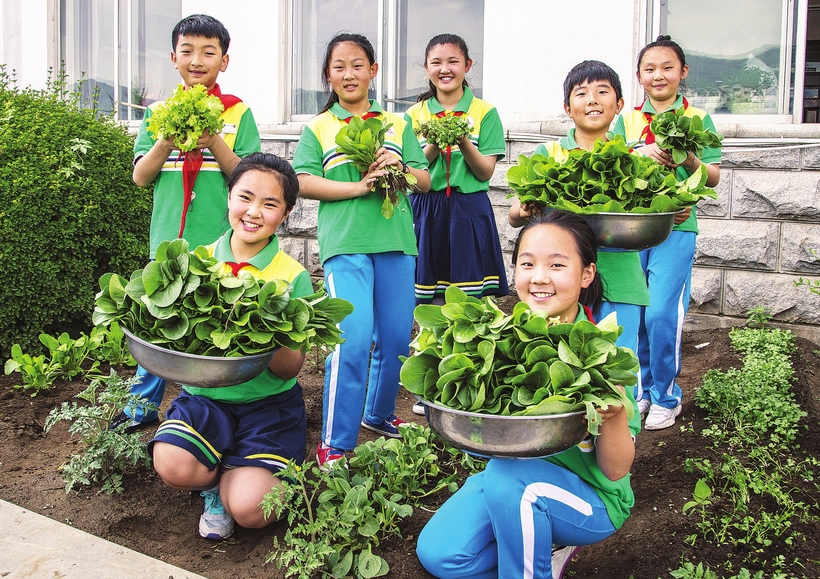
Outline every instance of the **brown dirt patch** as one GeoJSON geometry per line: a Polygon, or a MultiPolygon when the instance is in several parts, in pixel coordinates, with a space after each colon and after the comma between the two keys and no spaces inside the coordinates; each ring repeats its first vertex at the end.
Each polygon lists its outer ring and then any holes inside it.
{"type": "MultiPolygon", "coordinates": [[[[201,540],[195,532],[203,501],[194,494],[169,490],[151,469],[129,472],[122,495],[104,495],[87,489],[67,494],[57,467],[78,450],[77,443],[69,437],[65,425],[58,425],[46,436],[42,426],[49,411],[81,390],[82,383],[64,383],[34,398],[10,386],[19,382],[19,376],[0,377],[0,498],[138,551],[214,579],[244,578],[261,576],[282,577],[281,571],[263,560],[272,547],[272,536],[284,536],[283,522],[258,531],[238,528],[232,540],[216,543],[201,540]]],[[[690,560],[719,564],[732,558],[732,549],[698,542],[696,549],[685,546],[684,537],[694,532],[695,518],[681,515],[681,506],[691,498],[697,476],[683,471],[685,458],[713,456],[706,439],[698,434],[705,425],[702,412],[693,405],[693,394],[707,369],[737,367],[740,359],[730,347],[727,329],[686,331],[683,345],[684,369],[680,381],[685,394],[683,411],[675,427],[662,431],[640,433],[632,479],[637,503],[626,525],[606,541],[583,549],[571,564],[565,576],[607,579],[654,579],[670,577],[668,570],[676,569],[684,552],[690,560]]],[[[799,350],[793,361],[797,379],[795,387],[799,402],[810,414],[806,422],[812,430],[800,443],[818,458],[820,446],[820,377],[816,369],[818,361],[817,346],[810,341],[797,338],[799,350]]],[[[412,517],[402,523],[403,538],[389,538],[377,549],[390,563],[390,578],[401,579],[429,578],[414,555],[415,537],[431,514],[418,508],[412,517]]],[[[308,412],[307,456],[312,457],[319,437],[322,399],[321,373],[314,359],[309,358],[301,375],[308,412]]],[[[782,553],[790,562],[796,558],[804,565],[805,577],[820,577],[820,546],[815,526],[805,529],[806,542],[787,549],[781,546],[764,553],[769,560],[782,553]]],[[[424,421],[411,413],[412,397],[404,391],[399,396],[397,413],[403,418],[424,421]]],[[[164,409],[179,390],[170,384],[163,405],[164,409]]],[[[359,441],[373,440],[372,433],[363,429],[359,441]]]]}

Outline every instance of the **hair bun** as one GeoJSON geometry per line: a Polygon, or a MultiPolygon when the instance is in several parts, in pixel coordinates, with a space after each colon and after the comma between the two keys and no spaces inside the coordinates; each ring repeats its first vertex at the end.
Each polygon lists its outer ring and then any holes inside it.
{"type": "Polygon", "coordinates": [[[671,41],[671,36],[669,35],[659,35],[656,40],[656,42],[665,41],[671,41]]]}

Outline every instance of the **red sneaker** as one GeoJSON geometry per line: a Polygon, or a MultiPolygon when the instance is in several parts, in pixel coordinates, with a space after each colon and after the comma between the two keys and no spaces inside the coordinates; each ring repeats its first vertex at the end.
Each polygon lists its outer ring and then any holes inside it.
{"type": "MultiPolygon", "coordinates": [[[[320,441],[317,448],[316,456],[318,468],[323,472],[329,472],[339,460],[345,459],[345,451],[331,447],[320,441]]],[[[343,464],[347,467],[346,460],[343,464]]]]}

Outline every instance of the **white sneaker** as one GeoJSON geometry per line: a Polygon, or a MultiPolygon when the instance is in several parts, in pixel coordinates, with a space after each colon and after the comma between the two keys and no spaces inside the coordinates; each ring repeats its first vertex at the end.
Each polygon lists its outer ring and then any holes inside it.
{"type": "Polygon", "coordinates": [[[234,519],[225,511],[219,495],[219,486],[212,489],[200,492],[200,494],[205,500],[205,504],[204,511],[200,518],[199,525],[199,533],[201,537],[211,540],[220,540],[228,538],[232,535],[234,528],[234,519]]]}
{"type": "Polygon", "coordinates": [[[637,402],[637,406],[639,411],[639,415],[643,417],[648,411],[651,405],[651,398],[642,398],[637,402]]]}
{"type": "Polygon", "coordinates": [[[412,409],[413,413],[423,416],[425,415],[425,409],[424,404],[420,402],[416,402],[413,406],[412,409]]]}
{"type": "Polygon", "coordinates": [[[581,547],[579,546],[553,546],[552,553],[552,579],[561,579],[566,566],[575,555],[580,551],[581,547]]]}
{"type": "Polygon", "coordinates": [[[666,408],[656,404],[652,404],[646,417],[644,428],[648,430],[661,430],[675,425],[675,418],[681,413],[682,407],[680,403],[675,408],[666,408]]]}

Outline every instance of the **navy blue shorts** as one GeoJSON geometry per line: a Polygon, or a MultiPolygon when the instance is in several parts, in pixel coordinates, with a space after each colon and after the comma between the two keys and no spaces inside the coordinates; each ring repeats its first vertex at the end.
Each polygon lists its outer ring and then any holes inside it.
{"type": "Polygon", "coordinates": [[[154,442],[160,441],[185,449],[211,470],[218,467],[229,468],[244,466],[253,466],[265,468],[275,473],[282,469],[291,461],[301,464],[305,459],[306,436],[306,416],[301,386],[297,382],[291,390],[250,403],[232,404],[214,401],[204,397],[191,395],[183,390],[173,402],[166,413],[166,418],[149,444],[150,453],[154,442]]]}

